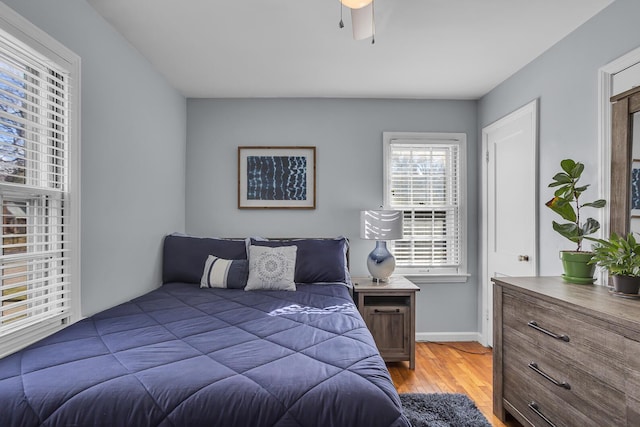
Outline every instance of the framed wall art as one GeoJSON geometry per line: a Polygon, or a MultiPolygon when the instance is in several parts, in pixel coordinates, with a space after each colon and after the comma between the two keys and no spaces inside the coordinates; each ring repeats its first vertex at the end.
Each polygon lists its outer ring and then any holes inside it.
{"type": "Polygon", "coordinates": [[[250,146],[240,146],[238,150],[238,209],[315,209],[316,203],[316,188],[315,181],[316,159],[316,148],[301,146],[278,146],[272,147],[250,146]]]}
{"type": "Polygon", "coordinates": [[[640,159],[633,159],[632,163],[631,172],[631,217],[640,217],[640,159]]]}

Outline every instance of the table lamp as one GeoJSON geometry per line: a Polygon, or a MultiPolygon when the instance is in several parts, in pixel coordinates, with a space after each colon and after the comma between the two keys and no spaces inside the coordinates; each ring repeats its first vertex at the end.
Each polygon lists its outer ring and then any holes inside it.
{"type": "Polygon", "coordinates": [[[395,268],[395,257],[388,251],[386,242],[389,240],[395,240],[403,238],[403,212],[392,210],[367,210],[361,212],[361,229],[360,238],[368,240],[376,240],[376,246],[372,252],[368,255],[367,262],[368,269],[375,282],[387,281],[392,274],[395,268]]]}

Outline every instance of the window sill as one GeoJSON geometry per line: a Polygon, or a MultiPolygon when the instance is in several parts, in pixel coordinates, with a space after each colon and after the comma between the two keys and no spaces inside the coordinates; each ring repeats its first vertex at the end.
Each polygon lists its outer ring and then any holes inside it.
{"type": "Polygon", "coordinates": [[[0,358],[7,356],[38,341],[47,337],[63,329],[68,325],[62,323],[62,320],[69,314],[67,313],[42,321],[33,325],[33,326],[9,333],[2,336],[2,344],[0,344],[0,358]]]}
{"type": "Polygon", "coordinates": [[[407,278],[416,284],[443,283],[466,283],[471,274],[431,274],[427,275],[418,273],[414,274],[408,273],[401,273],[397,273],[407,278]]]}

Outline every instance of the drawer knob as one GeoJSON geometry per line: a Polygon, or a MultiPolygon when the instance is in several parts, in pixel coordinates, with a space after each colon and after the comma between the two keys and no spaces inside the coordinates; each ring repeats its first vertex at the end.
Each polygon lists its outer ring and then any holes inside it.
{"type": "Polygon", "coordinates": [[[384,310],[374,309],[374,313],[399,313],[400,311],[400,309],[396,309],[384,310]]]}
{"type": "Polygon", "coordinates": [[[570,384],[566,382],[565,381],[561,382],[552,377],[543,371],[538,367],[537,363],[533,362],[531,362],[528,366],[534,371],[555,385],[565,389],[570,390],[571,388],[570,384]]]}
{"type": "Polygon", "coordinates": [[[533,401],[528,404],[528,407],[547,423],[549,426],[556,427],[556,425],[543,414],[540,410],[538,404],[534,401],[533,401]]]}
{"type": "Polygon", "coordinates": [[[532,321],[534,320],[528,322],[528,326],[541,332],[555,339],[561,340],[565,342],[569,342],[570,340],[569,336],[567,335],[560,335],[552,332],[539,326],[536,321],[532,321]]]}
{"type": "Polygon", "coordinates": [[[518,261],[523,262],[528,262],[529,260],[529,256],[527,255],[519,255],[518,257],[518,261]]]}

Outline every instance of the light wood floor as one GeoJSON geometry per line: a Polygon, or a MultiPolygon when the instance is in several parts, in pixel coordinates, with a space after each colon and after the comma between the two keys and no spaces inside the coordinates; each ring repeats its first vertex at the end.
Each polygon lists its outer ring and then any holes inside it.
{"type": "Polygon", "coordinates": [[[512,420],[506,424],[497,419],[492,412],[492,352],[490,348],[486,348],[475,342],[432,343],[418,342],[416,346],[416,370],[410,370],[407,362],[388,363],[387,365],[395,385],[399,393],[463,393],[469,396],[493,426],[498,427],[516,427],[520,424],[512,420]]]}

